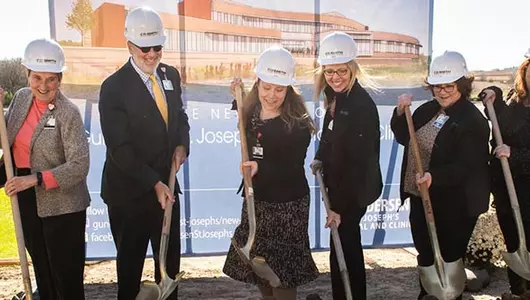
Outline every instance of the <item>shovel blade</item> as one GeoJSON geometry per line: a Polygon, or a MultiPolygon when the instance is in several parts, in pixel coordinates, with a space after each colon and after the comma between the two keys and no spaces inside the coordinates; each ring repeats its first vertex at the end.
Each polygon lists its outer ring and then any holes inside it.
{"type": "Polygon", "coordinates": [[[279,278],[269,265],[267,263],[263,257],[257,256],[250,260],[250,263],[255,274],[259,276],[259,277],[268,281],[271,287],[275,288],[280,286],[281,282],[279,278]]]}
{"type": "Polygon", "coordinates": [[[437,268],[435,264],[428,266],[419,266],[420,279],[423,286],[429,295],[432,295],[436,297],[440,300],[454,300],[463,293],[466,281],[466,276],[464,266],[462,260],[460,259],[456,261],[448,263],[442,261],[440,268],[437,268]]]}
{"type": "Polygon", "coordinates": [[[162,291],[159,286],[155,282],[147,281],[143,281],[140,286],[140,288],[139,292],[136,297],[135,300],[158,300],[161,295],[162,295],[162,291]]]}
{"type": "Polygon", "coordinates": [[[162,291],[162,295],[157,299],[159,300],[164,300],[168,298],[174,291],[177,287],[180,282],[180,281],[185,274],[185,272],[181,272],[176,275],[174,280],[167,276],[161,280],[161,281],[159,285],[160,286],[162,291]]]}
{"type": "Polygon", "coordinates": [[[530,254],[527,250],[523,248],[519,248],[516,252],[512,253],[507,252],[503,252],[503,257],[508,266],[517,274],[527,280],[530,280],[530,254]]]}

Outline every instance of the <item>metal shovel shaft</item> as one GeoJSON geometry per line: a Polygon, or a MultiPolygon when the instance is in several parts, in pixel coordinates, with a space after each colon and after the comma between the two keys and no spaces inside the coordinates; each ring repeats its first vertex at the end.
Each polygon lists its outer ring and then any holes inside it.
{"type": "MultiPolygon", "coordinates": [[[[519,241],[519,249],[514,253],[503,253],[503,256],[506,262],[513,271],[527,280],[530,280],[530,253],[528,253],[526,242],[526,237],[516,191],[515,188],[508,160],[506,157],[501,157],[500,160],[506,185],[515,222],[519,241]]],[[[497,145],[502,145],[503,143],[502,136],[500,131],[496,114],[492,103],[488,101],[485,104],[487,108],[490,119],[492,123],[493,134],[497,145]]]]}
{"type": "MultiPolygon", "coordinates": [[[[333,239],[335,253],[339,267],[346,295],[347,300],[353,300],[352,292],[351,288],[349,275],[346,264],[343,251],[339,233],[336,224],[332,222],[331,226],[332,241],[333,239]]],[[[323,179],[321,170],[317,170],[316,174],[317,180],[319,184],[323,199],[324,204],[327,211],[331,209],[329,197],[323,179]]]]}
{"type": "MultiPolygon", "coordinates": [[[[32,300],[33,296],[32,292],[31,281],[29,270],[29,265],[26,253],[24,236],[19,207],[18,198],[16,194],[10,197],[12,210],[13,221],[14,221],[17,246],[25,294],[25,299],[32,300]]],[[[14,177],[14,170],[13,166],[10,146],[8,138],[5,118],[3,114],[0,118],[0,139],[3,152],[3,159],[6,170],[6,177],[8,180],[14,177]]],[[[0,87],[0,103],[3,104],[4,100],[4,91],[0,87]]]]}

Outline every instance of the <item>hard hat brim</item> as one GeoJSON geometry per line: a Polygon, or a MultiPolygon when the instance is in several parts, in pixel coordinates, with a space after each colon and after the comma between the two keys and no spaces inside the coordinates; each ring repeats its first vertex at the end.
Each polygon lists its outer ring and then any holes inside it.
{"type": "Polygon", "coordinates": [[[26,67],[28,69],[34,72],[40,72],[57,73],[61,73],[65,71],[66,71],[67,68],[66,65],[61,68],[57,67],[47,66],[38,65],[21,63],[23,64],[22,65],[26,67]]]}
{"type": "Polygon", "coordinates": [[[295,81],[294,79],[289,79],[272,76],[270,76],[258,74],[257,77],[261,80],[267,83],[274,84],[282,86],[287,86],[292,85],[296,82],[295,81]]]}
{"type": "Polygon", "coordinates": [[[428,76],[427,81],[428,84],[433,85],[442,84],[446,84],[455,82],[461,78],[465,76],[466,75],[459,75],[457,76],[450,76],[438,77],[428,76]]]}
{"type": "Polygon", "coordinates": [[[338,57],[334,58],[318,58],[317,61],[319,64],[325,66],[325,65],[342,64],[347,63],[355,59],[355,57],[338,57]]]}
{"type": "Polygon", "coordinates": [[[140,47],[149,47],[161,45],[163,46],[165,44],[166,40],[166,36],[159,36],[155,37],[139,40],[130,39],[128,38],[129,41],[136,45],[140,47]]]}

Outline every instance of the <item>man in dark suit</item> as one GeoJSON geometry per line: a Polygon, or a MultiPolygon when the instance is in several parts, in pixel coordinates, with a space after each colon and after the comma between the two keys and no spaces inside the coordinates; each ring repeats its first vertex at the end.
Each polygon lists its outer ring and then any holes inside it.
{"type": "MultiPolygon", "coordinates": [[[[189,128],[188,118],[184,110],[181,97],[180,76],[176,69],[160,62],[162,55],[162,47],[166,41],[160,16],[153,9],[141,7],[130,11],[126,19],[125,32],[128,48],[131,56],[127,63],[103,82],[101,89],[99,106],[101,126],[107,149],[102,178],[101,196],[108,207],[110,224],[117,252],[118,300],[130,300],[135,298],[139,289],[148,243],[151,242],[155,261],[155,279],[159,282],[158,256],[164,209],[169,201],[175,201],[175,196],[171,194],[167,184],[170,174],[171,163],[175,164],[177,171],[189,154],[189,128]]],[[[167,261],[167,274],[173,278],[179,272],[180,256],[179,207],[178,202],[174,204],[167,261]]],[[[178,299],[176,291],[167,299],[178,299]]],[[[177,197],[180,190],[177,183],[175,188],[177,197]]]]}

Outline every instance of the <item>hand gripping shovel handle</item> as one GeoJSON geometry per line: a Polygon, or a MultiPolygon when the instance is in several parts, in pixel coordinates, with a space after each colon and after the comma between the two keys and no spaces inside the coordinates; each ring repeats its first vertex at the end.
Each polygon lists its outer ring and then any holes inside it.
{"type": "MultiPolygon", "coordinates": [[[[517,196],[508,160],[506,157],[501,157],[500,160],[506,184],[508,192],[511,205],[514,215],[518,236],[520,243],[520,249],[526,249],[526,240],[524,232],[524,228],[522,224],[522,219],[521,215],[517,196]]],[[[497,145],[502,145],[503,143],[502,136],[500,131],[496,114],[492,103],[488,101],[485,105],[486,105],[488,112],[492,125],[493,130],[493,134],[497,145]]],[[[479,97],[483,99],[486,96],[481,94],[479,97]]]]}
{"type": "MultiPolygon", "coordinates": [[[[164,211],[164,215],[163,222],[161,239],[159,253],[159,262],[161,275],[161,279],[167,276],[166,263],[168,247],[169,247],[169,239],[172,217],[173,203],[174,202],[170,201],[166,203],[166,207],[164,211]]],[[[174,195],[175,186],[176,182],[176,175],[177,171],[173,161],[172,160],[170,174],[168,183],[168,187],[171,195],[174,195]]]]}
{"type": "MultiPolygon", "coordinates": [[[[353,300],[352,294],[349,275],[346,264],[339,234],[338,229],[335,223],[332,223],[331,226],[332,240],[333,240],[335,252],[337,259],[346,295],[347,300],[353,300]]],[[[330,202],[328,194],[325,186],[323,180],[322,174],[320,170],[317,170],[316,175],[319,184],[323,199],[326,211],[330,211],[330,202]]]]}
{"type": "MultiPolygon", "coordinates": [[[[17,195],[16,194],[11,197],[12,214],[14,221],[16,237],[23,281],[26,300],[32,300],[33,296],[32,295],[31,279],[30,278],[28,260],[26,254],[24,237],[17,195]]],[[[10,179],[15,176],[13,167],[9,141],[8,139],[5,118],[3,114],[0,118],[0,137],[6,171],[6,178],[10,179]]],[[[0,88],[0,102],[3,108],[4,95],[3,90],[0,88]]]]}
{"type": "MultiPolygon", "coordinates": [[[[435,262],[441,262],[442,258],[438,240],[433,211],[429,193],[426,183],[422,183],[420,186],[420,192],[423,204],[425,216],[427,223],[429,233],[431,240],[435,262]]],[[[415,166],[418,174],[419,173],[422,177],[424,173],[422,165],[419,148],[415,133],[410,107],[406,107],[405,112],[408,128],[409,134],[411,141],[415,162],[415,166]]]]}

